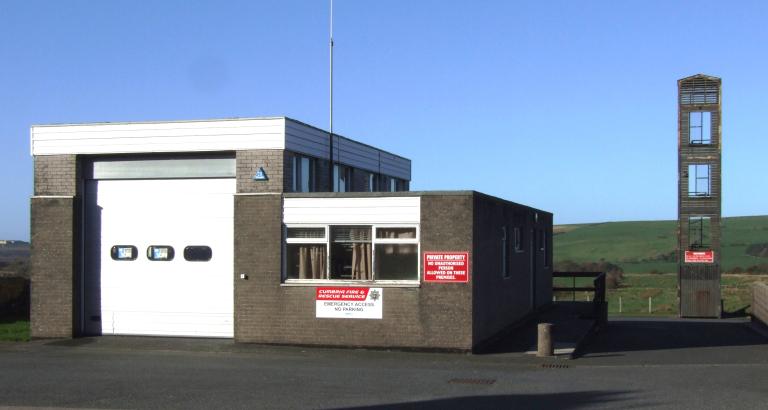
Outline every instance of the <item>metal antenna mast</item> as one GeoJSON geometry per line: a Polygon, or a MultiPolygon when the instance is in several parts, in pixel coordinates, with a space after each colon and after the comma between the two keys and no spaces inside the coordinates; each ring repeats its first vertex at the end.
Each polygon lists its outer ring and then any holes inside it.
{"type": "Polygon", "coordinates": [[[333,49],[334,45],[333,36],[333,0],[330,0],[330,25],[329,48],[330,65],[329,76],[329,166],[328,171],[329,191],[334,192],[334,162],[333,139],[333,49]]]}

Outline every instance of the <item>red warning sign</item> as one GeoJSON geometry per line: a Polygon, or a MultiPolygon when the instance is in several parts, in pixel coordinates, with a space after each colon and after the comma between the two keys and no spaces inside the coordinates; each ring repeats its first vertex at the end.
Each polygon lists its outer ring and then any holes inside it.
{"type": "Polygon", "coordinates": [[[468,264],[468,252],[423,252],[424,280],[426,282],[468,282],[469,273],[468,264]]]}
{"type": "Polygon", "coordinates": [[[711,264],[714,263],[714,251],[710,250],[704,251],[685,251],[684,258],[684,263],[707,263],[711,264]]]}

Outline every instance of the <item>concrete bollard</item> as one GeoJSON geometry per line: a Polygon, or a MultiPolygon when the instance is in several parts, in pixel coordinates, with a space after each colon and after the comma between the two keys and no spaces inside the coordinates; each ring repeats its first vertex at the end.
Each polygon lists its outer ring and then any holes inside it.
{"type": "Polygon", "coordinates": [[[552,328],[552,324],[548,323],[538,323],[538,334],[537,357],[549,357],[554,355],[554,349],[551,332],[552,328]]]}

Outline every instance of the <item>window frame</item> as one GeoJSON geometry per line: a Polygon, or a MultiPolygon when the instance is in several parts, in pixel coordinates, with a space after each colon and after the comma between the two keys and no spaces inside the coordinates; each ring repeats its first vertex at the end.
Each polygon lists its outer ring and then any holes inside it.
{"type": "Polygon", "coordinates": [[[516,225],[513,229],[513,246],[515,253],[525,253],[525,247],[523,241],[522,227],[516,225]]]}
{"type": "Polygon", "coordinates": [[[712,187],[712,174],[714,166],[710,163],[689,163],[686,170],[688,183],[687,186],[687,198],[695,199],[698,198],[713,198],[712,187]],[[699,169],[703,168],[706,168],[706,177],[699,177],[699,169]],[[700,183],[705,186],[706,191],[700,193],[698,190],[700,185],[699,181],[707,181],[700,183]]]}
{"type": "Polygon", "coordinates": [[[333,223],[323,224],[311,223],[305,224],[293,223],[283,225],[283,251],[281,281],[281,286],[364,286],[417,287],[421,285],[422,271],[420,232],[420,224],[377,223],[333,223]],[[331,230],[332,226],[369,226],[371,230],[371,250],[372,280],[336,279],[330,279],[331,259],[331,230]],[[415,244],[417,253],[416,278],[407,280],[384,280],[376,279],[376,244],[415,244]],[[326,271],[323,279],[296,279],[287,277],[288,270],[287,261],[287,244],[326,244],[326,271]],[[288,228],[325,228],[325,238],[287,238],[288,228]],[[377,238],[377,231],[382,228],[415,228],[415,238],[377,238]]]}
{"type": "Polygon", "coordinates": [[[712,217],[708,215],[688,215],[688,236],[686,249],[694,251],[708,250],[712,250],[712,217]],[[702,242],[697,244],[692,239],[694,236],[694,232],[699,232],[698,239],[702,242]],[[709,243],[704,243],[705,237],[709,243]],[[698,229],[694,227],[698,225],[698,229]]]}
{"type": "Polygon", "coordinates": [[[213,258],[213,251],[211,247],[207,245],[186,245],[183,249],[182,253],[184,261],[189,262],[210,262],[213,258]],[[190,259],[188,253],[195,248],[207,248],[207,251],[210,253],[207,259],[190,259]]]}
{"type": "Polygon", "coordinates": [[[333,192],[354,192],[353,186],[354,176],[354,168],[350,166],[336,163],[333,167],[333,192]],[[344,190],[341,190],[342,186],[342,180],[344,190]]]}
{"type": "Polygon", "coordinates": [[[690,111],[688,114],[688,144],[692,146],[705,146],[713,144],[712,115],[712,111],[690,111]],[[693,114],[700,114],[699,124],[694,125],[692,121],[693,114]],[[697,130],[699,139],[694,139],[693,134],[693,129],[697,130]],[[709,131],[708,139],[704,139],[704,132],[707,128],[709,131]],[[708,127],[704,125],[708,123],[708,127]]]}
{"type": "Polygon", "coordinates": [[[501,270],[503,279],[507,279],[511,278],[510,260],[510,251],[509,231],[508,227],[505,225],[501,227],[501,253],[502,265],[501,270]]]}
{"type": "Polygon", "coordinates": [[[378,192],[378,187],[380,178],[378,174],[374,173],[369,173],[368,180],[368,192],[378,192]]]}
{"type": "Polygon", "coordinates": [[[171,262],[175,259],[176,255],[175,248],[171,245],[148,245],[145,253],[148,260],[152,262],[171,262]],[[167,251],[167,257],[164,259],[156,259],[153,257],[151,251],[155,248],[165,248],[167,251]]]}
{"type": "Polygon", "coordinates": [[[110,256],[113,261],[122,262],[129,262],[137,260],[139,256],[139,252],[137,247],[133,245],[113,245],[110,249],[110,256]],[[128,258],[120,258],[117,256],[120,248],[130,248],[131,250],[132,256],[128,258]]]}
{"type": "Polygon", "coordinates": [[[307,156],[294,154],[292,157],[292,166],[291,164],[292,176],[291,187],[293,192],[316,192],[317,162],[315,158],[307,156]],[[303,190],[304,180],[302,177],[302,172],[304,168],[304,164],[308,167],[307,176],[307,191],[303,190]],[[303,163],[305,159],[307,163],[303,163]]]}

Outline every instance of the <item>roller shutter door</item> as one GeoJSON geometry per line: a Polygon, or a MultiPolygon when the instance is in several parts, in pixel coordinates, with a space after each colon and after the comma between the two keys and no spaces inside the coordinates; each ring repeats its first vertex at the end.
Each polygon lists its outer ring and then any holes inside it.
{"type": "Polygon", "coordinates": [[[234,178],[86,180],[86,248],[90,253],[84,291],[92,293],[85,303],[84,318],[93,327],[95,322],[100,322],[101,333],[107,335],[149,335],[223,337],[233,337],[233,197],[236,187],[234,178]]]}

